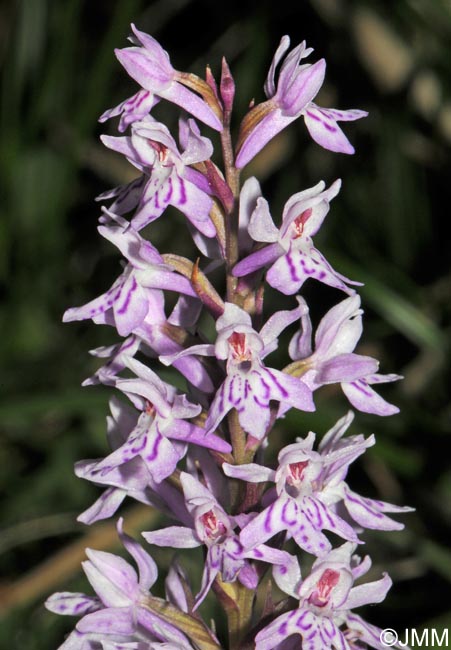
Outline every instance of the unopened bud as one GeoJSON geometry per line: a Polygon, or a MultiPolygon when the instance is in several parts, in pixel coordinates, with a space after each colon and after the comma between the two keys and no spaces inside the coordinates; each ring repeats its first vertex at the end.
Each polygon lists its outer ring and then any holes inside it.
{"type": "Polygon", "coordinates": [[[235,92],[235,83],[229,67],[224,56],[222,60],[222,65],[220,87],[220,91],[222,102],[223,100],[224,111],[226,115],[231,113],[235,92]]]}

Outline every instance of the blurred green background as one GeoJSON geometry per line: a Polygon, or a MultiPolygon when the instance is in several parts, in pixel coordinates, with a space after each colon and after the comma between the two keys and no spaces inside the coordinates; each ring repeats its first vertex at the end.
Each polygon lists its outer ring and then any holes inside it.
{"type": "MultiPolygon", "coordinates": [[[[368,550],[375,558],[374,577],[386,568],[396,582],[386,602],[366,613],[373,623],[398,630],[451,627],[451,497],[449,368],[451,279],[447,222],[450,199],[451,89],[451,3],[447,0],[330,0],[211,2],[195,0],[96,0],[25,0],[0,4],[0,59],[2,63],[0,273],[1,308],[0,472],[2,529],[0,536],[0,648],[36,650],[56,648],[74,622],[46,613],[41,602],[54,590],[85,590],[86,586],[78,567],[85,547],[114,548],[115,535],[108,523],[87,529],[74,520],[99,494],[98,490],[72,476],[74,461],[104,454],[108,389],[79,387],[97,365],[87,354],[88,349],[117,340],[112,331],[88,323],[61,325],[62,311],[102,293],[119,273],[118,254],[97,236],[95,195],[134,176],[127,163],[101,147],[98,136],[116,125],[98,126],[97,116],[135,91],[113,54],[113,47],[125,47],[131,20],[162,42],[176,68],[202,73],[207,61],[216,74],[225,53],[239,88],[235,115],[242,115],[251,99],[263,100],[262,85],[273,53],[283,33],[291,36],[293,45],[305,39],[328,64],[327,81],[317,101],[323,106],[368,109],[368,119],[344,126],[358,153],[352,157],[335,155],[310,142],[301,120],[284,132],[254,161],[247,173],[258,175],[277,215],[289,195],[323,180],[343,179],[343,187],[316,242],[339,271],[366,283],[361,292],[365,315],[365,333],[359,350],[381,358],[381,372],[402,372],[405,381],[382,388],[383,396],[401,406],[401,414],[387,420],[358,413],[351,432],[376,433],[377,443],[351,472],[351,486],[365,494],[416,507],[416,513],[405,517],[405,532],[365,534],[368,550]]],[[[349,407],[338,389],[318,393],[316,414],[290,414],[279,428],[289,441],[311,429],[321,435],[349,407]]],[[[176,249],[187,238],[185,229],[169,229],[161,219],[156,242],[162,253],[176,249]]],[[[319,315],[340,297],[308,282],[304,293],[319,315]]],[[[124,510],[130,531],[150,527],[153,514],[127,502],[124,510]]],[[[157,113],[174,124],[175,110],[157,113]]]]}

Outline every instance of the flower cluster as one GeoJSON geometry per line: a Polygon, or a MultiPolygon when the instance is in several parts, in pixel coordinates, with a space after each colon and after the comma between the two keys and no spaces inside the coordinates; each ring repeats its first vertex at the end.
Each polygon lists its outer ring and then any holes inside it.
{"type": "Polygon", "coordinates": [[[140,87],[135,95],[101,115],[101,122],[118,117],[120,136],[102,135],[103,144],[122,155],[139,171],[135,180],[104,193],[98,232],[119,250],[124,259],[123,270],[109,290],[84,306],[67,309],[64,321],[89,320],[114,327],[123,341],[91,352],[105,362],[84,385],[103,383],[119,392],[111,399],[107,427],[110,451],[105,457],[77,462],[76,475],[105,488],[97,501],[78,517],[86,525],[113,516],[128,496],[162,513],[167,519],[163,528],[141,533],[149,546],[202,550],[204,560],[195,584],[175,557],[167,574],[165,598],[150,593],[157,579],[157,564],[143,547],[123,532],[123,518],[118,521],[118,535],[139,572],[120,556],[88,549],[83,568],[96,596],[65,592],[52,595],[46,603],[51,611],[80,617],[73,631],[60,648],[67,650],[151,650],[247,648],[262,650],[380,648],[379,630],[351,611],[359,606],[383,600],[392,582],[386,573],[379,580],[353,585],[370,569],[371,559],[356,556],[363,529],[398,530],[404,526],[386,514],[411,510],[356,494],[347,483],[348,467],[375,442],[374,436],[345,435],[355,416],[349,411],[317,442],[313,431],[280,449],[276,463],[264,455],[275,424],[290,410],[315,411],[314,391],[328,384],[339,384],[353,408],[386,417],[399,410],[374,391],[372,385],[399,379],[397,375],[378,374],[378,360],[354,352],[362,333],[362,311],[356,283],[334,269],[312,242],[342,184],[338,179],[327,188],[323,181],[288,198],[278,227],[256,178],[251,177],[240,187],[239,172],[278,133],[301,115],[313,140],[328,150],[350,154],[355,151],[336,122],[363,118],[365,111],[324,109],[313,103],[325,77],[325,61],[303,62],[313,51],[303,43],[290,50],[290,39],[284,35],[275,54],[264,87],[267,99],[251,108],[241,121],[237,144],[233,146],[230,127],[235,88],[233,77],[224,59],[219,84],[208,67],[205,79],[173,68],[168,55],[155,39],[133,27],[132,46],[116,51],[117,58],[140,87]],[[161,253],[150,241],[158,219],[178,219],[165,210],[171,205],[181,213],[196,251],[195,262],[174,252],[161,253]],[[309,278],[337,290],[342,299],[323,316],[313,337],[308,305],[299,292],[309,278]],[[209,593],[214,593],[227,616],[229,639],[219,642],[215,627],[204,622],[199,609],[209,593]],[[150,113],[161,100],[182,108],[178,140],[150,113]],[[294,302],[286,310],[274,311],[263,299],[265,282],[294,302]],[[195,120],[218,136],[224,164],[222,170],[212,159],[214,146],[195,120]],[[224,270],[225,294],[220,296],[209,275],[220,267],[224,270]],[[289,597],[275,604],[264,577],[270,568],[271,583],[289,597]],[[266,356],[278,349],[286,364],[279,369],[266,364],[266,356]],[[167,367],[164,377],[184,376],[185,391],[162,379],[158,370],[167,367]],[[279,337],[289,328],[294,332],[285,352],[279,345],[279,337]],[[312,555],[310,572],[301,576],[301,566],[312,555]],[[167,291],[176,295],[170,310],[167,306],[167,291]],[[255,594],[267,590],[263,608],[255,594]],[[331,533],[343,541],[336,548],[331,533]]]}

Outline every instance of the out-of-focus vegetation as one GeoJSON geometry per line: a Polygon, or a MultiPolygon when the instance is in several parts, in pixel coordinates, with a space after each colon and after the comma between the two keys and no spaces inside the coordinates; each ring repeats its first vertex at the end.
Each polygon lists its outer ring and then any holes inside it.
{"type": "MultiPolygon", "coordinates": [[[[98,134],[114,125],[97,126],[98,115],[134,90],[113,55],[113,48],[125,46],[131,20],[156,37],[170,53],[174,66],[202,74],[205,61],[217,72],[222,54],[227,56],[240,92],[235,113],[243,114],[250,99],[262,100],[262,85],[271,57],[282,34],[289,33],[295,45],[304,38],[328,64],[327,82],[317,101],[325,106],[368,109],[368,119],[344,126],[358,153],[353,158],[332,154],[310,142],[301,120],[275,140],[245,172],[259,176],[276,215],[289,195],[323,180],[343,179],[343,187],[317,240],[324,253],[347,276],[364,281],[365,334],[360,349],[381,359],[382,372],[402,372],[405,381],[381,389],[385,397],[401,406],[401,414],[387,420],[358,413],[352,432],[376,433],[377,443],[352,473],[353,486],[367,494],[416,507],[403,532],[366,534],[368,551],[375,557],[375,574],[386,568],[396,582],[387,601],[369,613],[371,621],[384,627],[446,628],[451,625],[451,498],[449,366],[451,276],[446,221],[450,202],[451,86],[451,6],[448,0],[334,0],[213,2],[194,0],[111,0],[20,1],[1,4],[0,23],[2,75],[0,269],[1,308],[0,470],[2,529],[0,536],[0,646],[10,649],[45,650],[58,646],[73,622],[46,613],[41,603],[52,590],[86,589],[79,567],[84,547],[114,548],[116,535],[109,524],[87,528],[75,523],[75,516],[97,498],[97,490],[72,476],[73,462],[105,453],[105,419],[109,389],[78,387],[96,366],[86,351],[115,340],[113,331],[88,324],[61,325],[63,309],[80,304],[104,291],[118,274],[118,254],[97,236],[95,195],[132,177],[128,166],[99,144],[98,134]]],[[[317,394],[317,414],[289,414],[279,430],[289,440],[312,429],[321,435],[348,407],[338,389],[317,394]]],[[[161,219],[157,245],[163,253],[183,244],[187,231],[169,227],[161,219]]],[[[139,531],[150,525],[153,513],[127,502],[124,511],[129,531],[139,531]]],[[[306,295],[319,316],[339,296],[307,283],[306,295]]]]}

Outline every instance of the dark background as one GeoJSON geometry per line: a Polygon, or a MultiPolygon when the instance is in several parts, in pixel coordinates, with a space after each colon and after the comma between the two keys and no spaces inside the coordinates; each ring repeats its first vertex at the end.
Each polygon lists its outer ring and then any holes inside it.
{"type": "MultiPolygon", "coordinates": [[[[44,650],[57,647],[75,621],[47,614],[41,603],[54,590],[86,590],[79,566],[85,546],[112,550],[117,542],[110,523],[87,528],[76,523],[74,518],[98,496],[98,490],[72,476],[74,461],[104,454],[108,388],[79,388],[80,382],[98,366],[86,351],[116,340],[112,331],[88,323],[61,325],[62,311],[102,293],[118,275],[118,254],[97,235],[95,195],[134,176],[126,162],[100,146],[99,133],[113,132],[114,124],[97,125],[98,115],[136,91],[113,55],[113,47],[125,47],[131,20],[160,41],[177,69],[202,73],[207,62],[216,74],[225,53],[238,85],[236,116],[243,114],[250,99],[263,100],[263,81],[280,36],[290,34],[293,46],[304,39],[316,50],[310,59],[327,58],[327,78],[317,102],[327,107],[366,109],[370,114],[367,119],[343,125],[358,153],[349,157],[322,150],[309,139],[301,119],[281,134],[245,172],[259,176],[276,216],[291,193],[341,176],[344,186],[315,242],[340,272],[366,283],[361,291],[366,329],[358,351],[379,357],[382,372],[401,372],[405,381],[381,387],[381,394],[401,407],[401,415],[386,419],[358,414],[351,432],[376,433],[377,443],[353,469],[349,480],[355,490],[418,509],[404,518],[407,530],[395,533],[366,533],[367,549],[374,558],[374,580],[387,568],[395,583],[386,602],[363,613],[380,627],[445,629],[451,623],[451,553],[450,548],[451,498],[449,369],[450,291],[449,238],[446,234],[450,198],[451,88],[451,6],[447,0],[399,0],[395,2],[344,0],[208,2],[184,0],[140,1],[25,0],[0,4],[0,30],[2,74],[0,269],[1,392],[0,401],[0,473],[2,528],[0,536],[0,646],[10,649],[44,650]]],[[[321,436],[349,407],[338,389],[319,391],[315,415],[290,414],[278,429],[288,442],[312,429],[321,436]]],[[[308,282],[304,293],[317,317],[341,297],[308,282]]],[[[155,524],[152,513],[127,501],[123,510],[129,530],[137,532],[155,524]]],[[[157,244],[162,253],[177,249],[186,241],[186,229],[165,226],[162,218],[157,244]]],[[[174,125],[176,112],[166,106],[156,115],[174,125]]]]}

